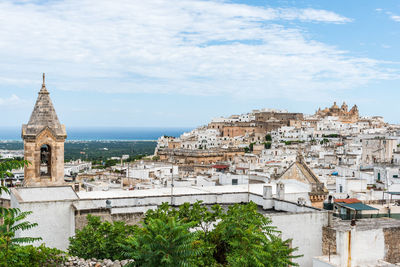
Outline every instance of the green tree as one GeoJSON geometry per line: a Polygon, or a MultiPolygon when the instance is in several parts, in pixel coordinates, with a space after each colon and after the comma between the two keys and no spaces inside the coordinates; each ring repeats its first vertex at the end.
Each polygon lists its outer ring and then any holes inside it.
{"type": "Polygon", "coordinates": [[[271,142],[265,142],[264,145],[265,149],[270,149],[271,147],[271,142]]]}
{"type": "Polygon", "coordinates": [[[5,252],[2,250],[0,250],[0,266],[19,267],[50,267],[61,266],[66,260],[66,256],[64,252],[60,250],[53,248],[48,248],[43,244],[37,247],[30,245],[20,246],[22,245],[14,245],[12,249],[10,249],[8,253],[8,258],[6,262],[5,257],[5,252]]]}
{"type": "Polygon", "coordinates": [[[271,134],[267,134],[265,137],[265,139],[267,142],[271,142],[272,141],[272,137],[271,134]]]}
{"type": "MultiPolygon", "coordinates": [[[[254,203],[232,205],[225,211],[220,205],[208,206],[199,201],[193,204],[185,203],[178,208],[171,207],[168,203],[162,203],[158,209],[147,211],[141,226],[133,233],[125,233],[119,238],[113,239],[112,243],[118,243],[109,253],[113,252],[121,255],[120,259],[124,258],[136,260],[130,266],[250,266],[297,266],[292,260],[300,256],[291,255],[297,250],[290,248],[291,240],[281,240],[279,231],[271,225],[271,220],[258,212],[258,206],[254,203]]],[[[80,242],[73,245],[71,241],[70,251],[74,256],[85,251],[85,258],[103,258],[108,256],[99,256],[98,250],[109,246],[104,244],[102,238],[107,235],[101,228],[100,218],[88,220],[90,227],[86,227],[76,234],[80,242]],[[71,246],[76,246],[74,251],[71,246]]],[[[119,234],[124,230],[118,229],[119,234]]]]}
{"type": "Polygon", "coordinates": [[[14,249],[15,245],[26,243],[32,243],[42,239],[39,237],[16,237],[16,232],[19,231],[29,230],[30,229],[37,226],[37,224],[24,221],[28,215],[33,213],[29,211],[23,212],[17,209],[9,209],[8,212],[1,213],[0,218],[2,219],[2,223],[0,226],[0,250],[4,252],[2,255],[6,267],[7,265],[8,267],[10,250],[14,249]]]}
{"type": "Polygon", "coordinates": [[[162,203],[158,209],[154,210],[150,210],[146,213],[145,222],[151,219],[160,219],[166,221],[173,216],[177,218],[177,220],[187,223],[193,223],[193,228],[197,230],[198,238],[202,245],[202,254],[197,256],[197,266],[212,266],[216,264],[216,262],[213,256],[216,245],[212,242],[210,232],[212,232],[213,225],[221,218],[223,212],[220,205],[214,205],[208,208],[206,205],[202,205],[202,201],[198,201],[193,204],[187,203],[187,202],[183,204],[177,209],[170,207],[168,203],[162,203]]]}
{"type": "Polygon", "coordinates": [[[135,233],[136,226],[126,225],[124,222],[118,221],[112,223],[108,222],[101,222],[100,217],[93,216],[89,214],[87,217],[88,224],[81,230],[77,230],[75,236],[70,238],[70,244],[68,249],[70,254],[86,259],[92,258],[103,259],[108,259],[119,260],[123,259],[124,248],[127,244],[127,238],[135,233]]]}
{"type": "Polygon", "coordinates": [[[255,143],[250,143],[249,147],[249,151],[252,152],[253,152],[253,148],[255,143]]]}
{"type": "Polygon", "coordinates": [[[321,145],[326,144],[330,142],[329,139],[325,138],[322,138],[324,139],[320,141],[320,143],[321,145]]]}
{"type": "Polygon", "coordinates": [[[106,160],[104,165],[106,168],[109,167],[114,166],[120,162],[119,160],[113,159],[108,159],[110,160],[106,160]]]}
{"type": "Polygon", "coordinates": [[[132,249],[126,254],[135,260],[130,266],[164,266],[168,267],[183,266],[197,266],[197,257],[202,254],[202,244],[198,237],[198,232],[191,232],[190,229],[195,226],[195,222],[185,223],[176,219],[175,217],[168,217],[167,220],[163,219],[150,219],[145,223],[143,223],[143,227],[138,229],[136,237],[131,237],[130,240],[132,249]]]}
{"type": "Polygon", "coordinates": [[[5,179],[8,177],[12,177],[13,175],[11,171],[15,169],[23,168],[25,166],[29,164],[29,162],[24,160],[17,160],[11,159],[13,160],[6,159],[4,160],[0,159],[0,195],[2,192],[9,193],[9,189],[5,186],[5,179]]]}
{"type": "Polygon", "coordinates": [[[213,232],[213,239],[217,246],[215,257],[217,261],[221,264],[232,266],[262,266],[275,267],[292,265],[297,266],[291,259],[298,257],[290,255],[297,249],[288,248],[291,240],[283,240],[278,237],[279,232],[275,227],[271,226],[271,220],[258,212],[256,203],[251,202],[246,205],[235,204],[231,206],[218,224],[213,232]]]}
{"type": "Polygon", "coordinates": [[[229,207],[228,211],[224,212],[220,205],[215,205],[210,208],[199,201],[193,204],[185,203],[177,209],[170,207],[167,203],[163,203],[157,210],[150,210],[146,213],[145,220],[147,224],[152,220],[157,219],[165,223],[169,218],[173,217],[182,222],[189,223],[193,223],[192,230],[196,229],[198,240],[202,247],[202,254],[196,256],[197,266],[215,266],[219,265],[238,266],[284,266],[291,265],[296,266],[292,259],[300,256],[290,256],[297,250],[289,248],[290,240],[283,240],[278,236],[280,233],[275,227],[271,226],[271,220],[258,212],[256,203],[251,202],[245,205],[237,204],[229,207]]]}

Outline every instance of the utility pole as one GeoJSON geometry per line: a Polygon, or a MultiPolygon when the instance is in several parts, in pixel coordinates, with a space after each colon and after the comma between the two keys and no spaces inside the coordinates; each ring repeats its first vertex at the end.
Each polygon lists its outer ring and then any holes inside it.
{"type": "Polygon", "coordinates": [[[170,203],[171,207],[173,204],[173,195],[174,183],[173,168],[173,162],[172,151],[171,153],[171,198],[170,203]]]}
{"type": "Polygon", "coordinates": [[[173,169],[173,162],[171,165],[171,202],[170,202],[172,206],[173,202],[173,194],[174,184],[173,169]]]}
{"type": "Polygon", "coordinates": [[[248,187],[247,189],[248,193],[248,204],[250,201],[250,172],[249,174],[250,170],[250,162],[248,162],[248,170],[247,174],[248,178],[248,187]]]}

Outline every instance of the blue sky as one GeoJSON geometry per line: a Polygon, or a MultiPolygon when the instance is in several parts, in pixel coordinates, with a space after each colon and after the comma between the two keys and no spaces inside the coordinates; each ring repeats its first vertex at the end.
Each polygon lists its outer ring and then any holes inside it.
{"type": "Polygon", "coordinates": [[[275,108],[310,114],[334,101],[358,105],[362,116],[381,115],[389,122],[400,123],[398,104],[400,95],[400,1],[358,1],[215,1],[175,0],[119,1],[97,0],[95,5],[92,0],[44,1],[0,1],[0,102],[1,126],[18,126],[28,121],[41,84],[41,73],[46,71],[46,83],[60,119],[66,126],[193,127],[207,123],[213,117],[243,113],[260,108],[275,108]]]}

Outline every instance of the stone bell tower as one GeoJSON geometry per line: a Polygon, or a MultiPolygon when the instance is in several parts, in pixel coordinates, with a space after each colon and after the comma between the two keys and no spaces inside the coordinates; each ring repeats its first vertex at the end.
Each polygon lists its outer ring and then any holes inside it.
{"type": "Polygon", "coordinates": [[[24,142],[24,158],[32,164],[24,168],[24,186],[43,186],[62,185],[64,182],[64,143],[67,136],[65,126],[60,124],[48,92],[45,85],[45,74],[43,74],[43,83],[38,95],[36,103],[28,123],[22,125],[22,138],[24,142]]]}

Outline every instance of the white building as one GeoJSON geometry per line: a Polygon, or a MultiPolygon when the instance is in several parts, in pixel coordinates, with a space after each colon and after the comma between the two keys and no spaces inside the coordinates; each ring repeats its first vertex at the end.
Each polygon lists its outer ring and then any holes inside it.
{"type": "Polygon", "coordinates": [[[180,187],[174,188],[172,197],[170,188],[144,190],[122,191],[108,191],[74,192],[70,186],[60,187],[13,188],[11,198],[11,207],[19,207],[22,211],[29,210],[33,211],[32,215],[28,216],[28,221],[38,223],[38,227],[24,231],[24,235],[33,237],[40,236],[43,240],[33,244],[38,245],[44,242],[48,246],[65,250],[68,246],[68,238],[74,235],[76,229],[80,229],[85,223],[86,214],[91,213],[101,217],[106,220],[119,220],[123,218],[126,222],[137,223],[140,219],[143,213],[150,209],[154,209],[165,201],[177,206],[186,202],[193,203],[201,199],[204,204],[214,204],[229,205],[233,203],[244,203],[250,200],[259,205],[261,213],[271,218],[273,225],[282,231],[283,238],[292,238],[292,247],[299,247],[298,253],[304,256],[294,260],[302,266],[311,266],[313,257],[322,255],[322,228],[328,224],[328,212],[287,200],[296,197],[298,191],[292,192],[296,187],[290,186],[286,188],[279,189],[275,185],[251,184],[249,192],[247,185],[200,187],[180,187]],[[289,197],[292,193],[295,197],[289,197]]]}

